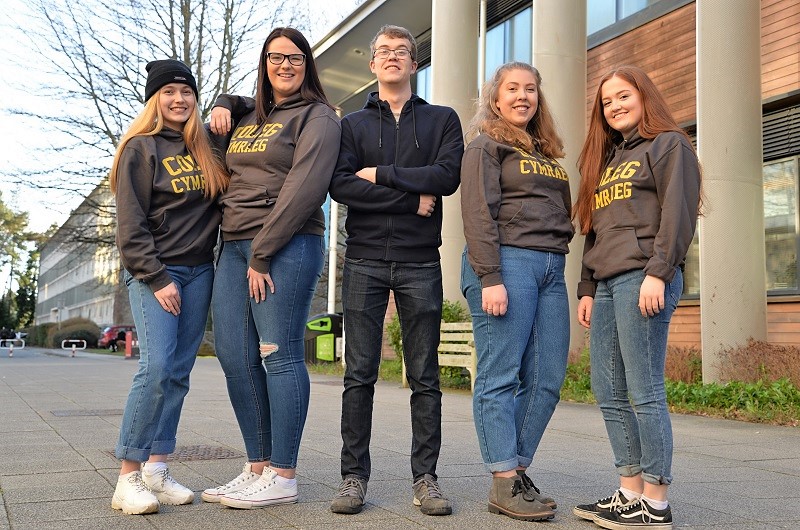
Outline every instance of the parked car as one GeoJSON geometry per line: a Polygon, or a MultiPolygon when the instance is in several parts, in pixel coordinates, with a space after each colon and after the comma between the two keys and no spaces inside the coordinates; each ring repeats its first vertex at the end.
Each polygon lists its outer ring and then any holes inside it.
{"type": "Polygon", "coordinates": [[[112,325],[104,328],[101,333],[98,343],[98,347],[103,348],[108,348],[113,351],[116,351],[116,343],[119,338],[124,337],[127,331],[135,331],[135,326],[131,325],[112,325]]]}

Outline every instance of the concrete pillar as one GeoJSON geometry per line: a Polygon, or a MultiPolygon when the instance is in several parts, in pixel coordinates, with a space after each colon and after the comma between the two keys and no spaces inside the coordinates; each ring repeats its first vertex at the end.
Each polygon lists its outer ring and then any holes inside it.
{"type": "MultiPolygon", "coordinates": [[[[565,143],[566,158],[561,161],[570,178],[570,186],[573,202],[577,196],[580,179],[576,163],[586,135],[586,115],[585,111],[587,67],[586,30],[586,0],[538,0],[533,3],[532,29],[533,51],[533,64],[539,71],[542,77],[542,89],[558,125],[558,129],[565,143]]],[[[580,275],[584,236],[576,235],[571,243],[565,271],[570,307],[571,340],[570,349],[583,347],[587,336],[585,329],[578,325],[576,317],[577,305],[576,291],[580,275]]]]}
{"type": "Polygon", "coordinates": [[[697,4],[697,111],[699,156],[702,163],[706,197],[705,216],[700,218],[700,271],[703,382],[719,381],[719,351],[727,347],[745,344],[750,337],[760,340],[766,339],[766,295],[762,159],[762,141],[760,61],[760,3],[755,1],[699,0],[697,4]]]}
{"type": "MultiPolygon", "coordinates": [[[[449,106],[456,109],[465,131],[475,112],[474,104],[478,94],[478,54],[479,0],[432,0],[431,71],[431,103],[449,106]]],[[[465,242],[461,217],[460,192],[444,199],[444,213],[441,251],[444,294],[445,300],[464,301],[460,289],[460,272],[461,256],[465,242]]]]}

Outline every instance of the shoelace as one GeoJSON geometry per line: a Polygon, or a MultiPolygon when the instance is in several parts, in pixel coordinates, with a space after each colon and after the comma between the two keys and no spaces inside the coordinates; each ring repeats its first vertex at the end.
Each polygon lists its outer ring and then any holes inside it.
{"type": "Polygon", "coordinates": [[[221,490],[227,490],[235,487],[241,484],[248,479],[250,474],[243,472],[238,476],[225,485],[220,486],[214,489],[221,490]]]}
{"type": "Polygon", "coordinates": [[[275,478],[276,474],[274,472],[265,477],[262,473],[261,477],[250,485],[236,493],[238,495],[243,497],[251,495],[262,491],[266,489],[275,484],[275,478]]]}
{"type": "Polygon", "coordinates": [[[514,483],[512,490],[512,497],[514,497],[521,493],[523,494],[523,499],[527,501],[534,501],[535,497],[528,490],[521,479],[517,479],[514,483]]]}
{"type": "Polygon", "coordinates": [[[141,475],[134,474],[128,477],[128,481],[135,489],[137,493],[141,493],[146,491],[150,491],[142,479],[141,475]]]}
{"type": "Polygon", "coordinates": [[[443,498],[443,496],[439,486],[437,482],[430,480],[424,479],[421,481],[425,487],[427,491],[427,496],[431,498],[443,498]]]}
{"type": "Polygon", "coordinates": [[[359,497],[359,498],[363,496],[363,489],[359,480],[354,478],[345,478],[339,488],[339,492],[337,493],[337,497],[359,497]]]}
{"type": "Polygon", "coordinates": [[[536,487],[532,480],[528,475],[524,474],[520,475],[519,475],[521,479],[523,486],[527,489],[533,489],[537,494],[541,494],[540,490],[536,487]]]}
{"type": "Polygon", "coordinates": [[[178,483],[174,479],[169,473],[168,467],[158,471],[155,475],[159,476],[162,488],[167,485],[173,485],[178,483]]]}
{"type": "Polygon", "coordinates": [[[602,499],[596,502],[596,505],[609,504],[609,511],[617,511],[622,509],[627,508],[628,505],[622,500],[620,491],[616,490],[613,495],[602,499]]]}
{"type": "Polygon", "coordinates": [[[649,512],[648,505],[638,500],[633,503],[627,506],[621,507],[616,509],[616,513],[621,514],[633,513],[635,510],[639,510],[642,518],[642,522],[646,524],[650,524],[654,520],[653,515],[649,512]]]}

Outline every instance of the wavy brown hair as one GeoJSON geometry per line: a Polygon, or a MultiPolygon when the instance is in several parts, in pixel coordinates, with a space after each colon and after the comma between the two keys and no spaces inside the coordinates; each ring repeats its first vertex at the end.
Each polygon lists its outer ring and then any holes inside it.
{"type": "Polygon", "coordinates": [[[541,76],[538,70],[530,64],[522,62],[510,62],[498,67],[491,79],[484,84],[476,113],[470,124],[467,135],[470,140],[482,132],[496,141],[532,152],[537,151],[551,159],[564,158],[564,143],[558,134],[554,120],[541,87],[541,76]],[[538,95],[538,104],[536,112],[523,131],[503,118],[497,106],[499,90],[506,74],[514,70],[524,70],[532,73],[536,80],[538,95]]]}
{"type": "MultiPolygon", "coordinates": [[[[182,133],[184,141],[196,164],[202,171],[205,181],[204,193],[206,197],[214,197],[226,189],[229,181],[229,176],[223,165],[219,156],[215,155],[199,112],[199,104],[196,100],[194,112],[190,116],[185,125],[182,133]]],[[[159,134],[164,127],[164,122],[159,101],[162,88],[147,101],[143,110],[134,120],[128,130],[119,142],[113,161],[109,177],[110,186],[112,193],[116,194],[118,178],[119,161],[124,148],[131,139],[137,136],[153,136],[159,134]]]]}
{"type": "Polygon", "coordinates": [[[582,234],[587,234],[592,228],[592,211],[593,197],[605,167],[607,157],[616,143],[622,140],[622,135],[608,124],[604,115],[602,99],[602,87],[610,78],[617,77],[628,82],[639,92],[642,108],[642,117],[637,127],[639,135],[643,138],[652,140],[659,134],[665,132],[676,132],[683,135],[691,147],[691,142],[687,134],[676,122],[665,99],[648,75],[639,67],[623,64],[604,75],[600,81],[591,111],[589,130],[578,160],[578,166],[581,176],[581,181],[578,196],[573,209],[573,219],[577,219],[582,234]]]}

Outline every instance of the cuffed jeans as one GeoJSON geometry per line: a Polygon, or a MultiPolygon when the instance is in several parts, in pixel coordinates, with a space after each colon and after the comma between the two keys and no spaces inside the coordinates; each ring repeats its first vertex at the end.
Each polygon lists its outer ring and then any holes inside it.
{"type": "Polygon", "coordinates": [[[641,473],[644,480],[653,484],[670,484],[673,443],[671,424],[666,401],[664,378],[667,341],[670,319],[678,304],[683,288],[682,270],[677,269],[673,280],[665,286],[665,308],[653,317],[642,317],[638,304],[640,288],[645,276],[644,270],[635,270],[598,282],[591,315],[590,346],[592,390],[602,412],[615,460],[615,466],[621,476],[632,477],[641,473]]]}
{"type": "Polygon", "coordinates": [[[133,278],[126,270],[123,277],[128,289],[133,319],[138,333],[140,357],[121,423],[120,436],[115,452],[117,458],[139,462],[147,461],[151,454],[164,455],[174,452],[176,444],[176,434],[184,398],[189,391],[190,375],[204,332],[208,314],[213,278],[212,263],[196,266],[167,266],[167,271],[176,285],[181,297],[180,314],[176,316],[164,310],[147,284],[133,278]]]}
{"type": "Polygon", "coordinates": [[[488,315],[482,308],[482,286],[467,259],[466,250],[462,258],[462,290],[469,304],[478,359],[478,364],[473,397],[473,415],[481,453],[487,469],[491,472],[500,472],[529,466],[560,397],[560,390],[565,377],[569,344],[569,307],[564,277],[565,255],[501,245],[500,252],[503,281],[508,297],[508,310],[504,316],[488,315]]]}
{"type": "Polygon", "coordinates": [[[369,479],[371,472],[369,447],[371,436],[374,388],[380,364],[384,317],[388,303],[389,291],[393,290],[402,329],[403,355],[412,394],[410,399],[412,431],[411,468],[415,480],[426,474],[436,477],[436,469],[441,443],[441,392],[439,386],[438,346],[443,294],[440,261],[415,263],[346,258],[343,273],[343,303],[346,340],[345,352],[346,368],[342,401],[341,431],[343,442],[341,457],[341,476],[353,474],[369,479]]]}
{"type": "Polygon", "coordinates": [[[314,293],[325,261],[322,236],[304,234],[295,236],[271,259],[270,272],[275,288],[274,294],[267,290],[266,299],[257,304],[250,296],[247,275],[251,253],[251,240],[228,241],[224,243],[217,269],[212,306],[217,356],[225,374],[229,396],[244,440],[248,460],[252,462],[269,461],[273,468],[292,469],[296,467],[300,442],[308,409],[310,390],[309,378],[304,359],[304,333],[314,293]],[[278,347],[262,361],[259,343],[278,347]]]}

